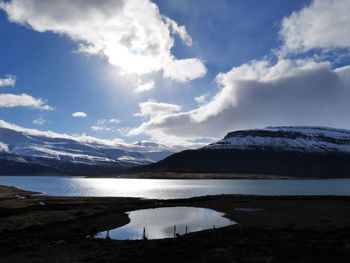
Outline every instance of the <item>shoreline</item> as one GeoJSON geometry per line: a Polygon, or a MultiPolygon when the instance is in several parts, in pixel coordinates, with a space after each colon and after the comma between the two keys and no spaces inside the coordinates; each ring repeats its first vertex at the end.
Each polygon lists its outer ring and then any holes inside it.
{"type": "Polygon", "coordinates": [[[24,175],[20,174],[16,175],[9,175],[1,174],[0,178],[3,176],[10,177],[8,176],[39,177],[70,177],[99,178],[134,179],[177,179],[186,180],[184,179],[193,180],[229,180],[233,179],[242,180],[304,180],[310,180],[315,179],[319,180],[326,179],[350,179],[350,175],[348,176],[340,176],[336,177],[332,176],[286,176],[282,175],[260,174],[252,174],[230,173],[200,173],[156,172],[150,173],[147,172],[143,173],[129,173],[111,174],[89,175],[80,175],[58,174],[32,174],[24,175]]]}
{"type": "Polygon", "coordinates": [[[271,179],[305,179],[300,177],[294,177],[273,175],[257,174],[246,174],[224,173],[187,173],[165,172],[160,172],[158,173],[133,173],[131,174],[125,173],[108,175],[86,176],[88,178],[110,178],[133,179],[183,179],[181,180],[187,179],[192,180],[196,179],[201,180],[208,180],[212,179],[214,180],[237,179],[262,179],[266,180],[271,179]]]}
{"type": "Polygon", "coordinates": [[[54,257],[59,262],[162,262],[164,255],[173,254],[168,262],[217,262],[218,258],[225,262],[332,262],[346,262],[350,253],[350,211],[350,196],[268,196],[246,195],[226,195],[206,196],[183,199],[164,200],[114,197],[65,197],[38,195],[37,193],[6,186],[0,186],[0,250],[3,262],[47,262],[54,257]],[[226,217],[237,222],[238,224],[218,229],[195,232],[179,238],[143,241],[126,241],[95,239],[87,238],[95,233],[127,224],[129,219],[125,212],[140,209],[173,206],[185,206],[209,208],[224,213],[226,217]],[[260,212],[247,212],[235,210],[238,208],[261,208],[260,212]],[[297,256],[294,251],[306,248],[311,253],[297,256]],[[20,199],[15,195],[27,196],[20,199]]]}
{"type": "Polygon", "coordinates": [[[177,179],[186,180],[229,180],[233,179],[242,180],[310,180],[315,179],[319,180],[326,179],[350,179],[350,175],[348,176],[317,176],[319,175],[311,176],[290,176],[284,175],[262,174],[255,174],[233,173],[208,173],[168,172],[140,172],[136,173],[116,173],[110,174],[88,175],[80,174],[82,175],[56,174],[52,173],[29,174],[25,175],[21,174],[16,175],[6,174],[0,174],[0,178],[3,176],[20,176],[27,177],[25,176],[37,177],[66,177],[103,178],[130,179],[169,179],[173,180],[177,179]]]}

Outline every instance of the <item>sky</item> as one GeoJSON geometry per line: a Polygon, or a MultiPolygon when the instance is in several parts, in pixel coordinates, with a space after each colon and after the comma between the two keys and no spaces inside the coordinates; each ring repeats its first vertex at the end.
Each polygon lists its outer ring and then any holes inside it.
{"type": "Polygon", "coordinates": [[[350,0],[270,0],[266,1],[254,0],[200,0],[153,1],[147,0],[60,0],[0,0],[0,126],[47,131],[79,137],[86,136],[129,143],[141,140],[150,140],[168,144],[193,145],[219,139],[232,130],[260,128],[268,126],[297,125],[313,125],[350,129],[350,16],[350,0]]]}

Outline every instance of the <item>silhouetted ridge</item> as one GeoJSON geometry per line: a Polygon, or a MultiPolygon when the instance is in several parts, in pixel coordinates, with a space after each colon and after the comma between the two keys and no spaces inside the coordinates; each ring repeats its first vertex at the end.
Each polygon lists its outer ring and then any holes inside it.
{"type": "Polygon", "coordinates": [[[261,129],[234,131],[229,133],[221,140],[198,149],[194,150],[187,150],[172,155],[156,163],[141,168],[135,168],[140,171],[153,172],[177,172],[200,173],[250,173],[295,176],[322,177],[345,177],[350,176],[350,132],[346,130],[320,127],[310,127],[306,126],[298,127],[289,126],[287,127],[270,127],[261,129]]]}

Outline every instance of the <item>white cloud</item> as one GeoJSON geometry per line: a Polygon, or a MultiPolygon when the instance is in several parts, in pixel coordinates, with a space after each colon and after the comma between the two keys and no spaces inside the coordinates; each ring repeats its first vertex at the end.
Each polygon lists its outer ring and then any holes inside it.
{"type": "Polygon", "coordinates": [[[112,132],[116,131],[114,129],[110,127],[102,126],[93,125],[92,127],[91,125],[91,130],[95,132],[106,131],[114,131],[112,132]]]}
{"type": "Polygon", "coordinates": [[[118,128],[117,131],[123,136],[127,137],[131,129],[130,127],[120,127],[122,128],[118,128]]]}
{"type": "Polygon", "coordinates": [[[191,45],[192,41],[184,26],[180,26],[174,21],[160,14],[158,6],[149,0],[102,0],[98,1],[90,0],[77,0],[73,1],[67,0],[48,0],[44,1],[38,0],[13,0],[8,2],[1,1],[0,6],[8,15],[10,21],[25,25],[39,32],[49,31],[68,36],[79,44],[79,51],[90,54],[101,55],[107,59],[109,63],[119,68],[123,73],[140,75],[150,73],[163,72],[163,76],[180,81],[186,81],[201,77],[205,74],[205,67],[201,60],[192,58],[177,60],[171,52],[175,40],[173,35],[178,35],[187,45],[191,45]],[[182,71],[179,66],[184,67],[182,71]]]}
{"type": "Polygon", "coordinates": [[[106,119],[98,120],[98,123],[102,123],[103,124],[107,123],[118,124],[121,122],[119,119],[115,118],[109,118],[111,119],[106,119]]]}
{"type": "Polygon", "coordinates": [[[206,94],[203,94],[194,98],[194,99],[200,107],[201,106],[204,104],[207,104],[208,102],[209,93],[204,93],[206,94]]]}
{"type": "Polygon", "coordinates": [[[152,79],[151,81],[147,81],[149,82],[139,84],[135,90],[135,92],[139,93],[140,92],[148,91],[154,88],[155,84],[155,83],[152,79]]]}
{"type": "Polygon", "coordinates": [[[47,122],[46,121],[44,118],[40,117],[38,118],[33,120],[32,123],[32,124],[37,125],[43,125],[47,122]]]}
{"type": "Polygon", "coordinates": [[[72,112],[72,117],[77,118],[86,118],[87,116],[88,115],[84,112],[74,112],[73,114],[72,112]]]}
{"type": "Polygon", "coordinates": [[[148,101],[139,104],[140,110],[138,113],[134,114],[135,116],[144,117],[150,117],[154,119],[155,118],[161,116],[165,116],[172,113],[178,112],[181,110],[181,106],[174,104],[155,102],[157,101],[148,101]]]}
{"type": "Polygon", "coordinates": [[[115,126],[120,123],[120,120],[115,118],[111,118],[109,119],[105,119],[97,120],[95,124],[91,126],[91,130],[95,132],[105,131],[110,132],[117,132],[118,130],[119,129],[115,126]]]}
{"type": "Polygon", "coordinates": [[[0,87],[10,86],[14,87],[16,83],[16,77],[13,75],[7,75],[3,78],[0,78],[0,87]]]}
{"type": "Polygon", "coordinates": [[[8,145],[2,142],[0,142],[0,152],[8,152],[9,150],[9,149],[8,145]]]}
{"type": "Polygon", "coordinates": [[[192,39],[188,34],[186,30],[185,26],[180,26],[173,20],[167,17],[162,16],[164,17],[163,18],[166,23],[166,24],[168,27],[173,33],[173,34],[177,34],[184,42],[186,45],[191,46],[192,44],[192,39]]]}
{"type": "Polygon", "coordinates": [[[226,73],[222,73],[217,76],[217,82],[220,88],[217,94],[206,104],[201,106],[194,110],[185,112],[176,112],[160,115],[156,118],[150,118],[138,127],[130,131],[130,135],[147,134],[153,138],[165,141],[172,137],[190,140],[198,138],[220,138],[230,131],[239,129],[263,127],[271,125],[317,125],[350,128],[348,118],[350,110],[350,90],[349,86],[350,76],[350,66],[339,68],[333,70],[329,62],[317,62],[310,60],[280,60],[275,65],[265,60],[249,62],[233,69],[226,73]]]}
{"type": "Polygon", "coordinates": [[[3,108],[22,107],[26,107],[38,109],[43,110],[52,110],[53,108],[46,104],[44,100],[40,98],[35,98],[29,95],[25,94],[15,95],[17,94],[0,94],[0,108],[5,107],[3,108]]]}
{"type": "MultiPolygon", "coordinates": [[[[177,113],[181,111],[181,106],[174,104],[164,103],[153,101],[147,101],[139,104],[140,111],[134,115],[139,117],[148,118],[150,123],[157,123],[167,117],[177,113]]],[[[176,145],[189,146],[194,144],[189,142],[185,139],[181,138],[181,136],[174,136],[171,134],[166,134],[161,131],[162,130],[152,129],[153,130],[146,133],[144,127],[146,123],[142,123],[140,127],[132,129],[132,128],[127,130],[127,136],[131,136],[138,135],[143,133],[151,136],[152,140],[160,142],[164,142],[168,144],[176,145]]]]}
{"type": "Polygon", "coordinates": [[[282,21],[282,26],[280,34],[284,42],[283,52],[296,52],[305,51],[316,48],[328,49],[337,48],[350,48],[350,34],[349,30],[350,20],[350,0],[313,0],[310,5],[299,11],[293,12],[293,14],[282,21]]]}
{"type": "Polygon", "coordinates": [[[201,60],[194,58],[190,59],[174,60],[165,65],[164,74],[164,76],[171,79],[180,81],[185,82],[198,78],[203,77],[206,73],[206,68],[203,64],[201,60]]]}

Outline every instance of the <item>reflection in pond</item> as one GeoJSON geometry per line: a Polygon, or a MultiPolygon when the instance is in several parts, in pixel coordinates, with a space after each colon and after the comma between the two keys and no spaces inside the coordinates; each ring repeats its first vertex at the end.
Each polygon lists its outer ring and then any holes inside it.
{"type": "Polygon", "coordinates": [[[122,240],[131,239],[142,239],[144,234],[148,239],[157,239],[174,237],[174,229],[176,234],[182,235],[186,233],[186,227],[188,233],[207,229],[223,227],[237,223],[224,217],[224,214],[210,209],[191,207],[164,207],[166,208],[145,209],[128,212],[130,223],[121,227],[107,231],[101,232],[96,235],[97,238],[105,238],[108,236],[112,239],[122,240]],[[145,228],[145,234],[143,232],[145,228]]]}

